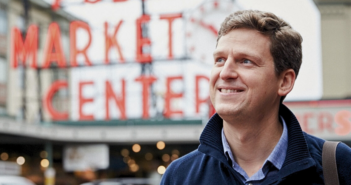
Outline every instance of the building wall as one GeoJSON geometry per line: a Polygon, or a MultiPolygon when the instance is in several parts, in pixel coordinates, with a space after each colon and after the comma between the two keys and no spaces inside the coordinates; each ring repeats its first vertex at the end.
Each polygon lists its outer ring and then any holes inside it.
{"type": "MultiPolygon", "coordinates": [[[[39,108],[41,105],[41,100],[49,87],[56,79],[52,69],[40,70],[40,72],[34,69],[27,67],[25,80],[26,88],[26,108],[25,117],[27,122],[34,123],[39,121],[39,108]],[[38,75],[40,79],[41,87],[38,86],[38,75]]],[[[29,14],[29,24],[36,24],[39,28],[39,37],[37,57],[37,62],[38,66],[41,66],[43,62],[43,55],[47,40],[47,36],[48,28],[51,22],[58,21],[66,28],[70,20],[64,18],[52,12],[50,8],[41,7],[31,2],[29,14]]],[[[9,74],[8,75],[8,84],[7,99],[7,114],[16,117],[20,120],[22,119],[22,99],[23,95],[22,88],[22,71],[20,68],[14,69],[11,66],[11,57],[7,57],[8,64],[7,66],[9,74]]],[[[23,27],[23,8],[22,1],[14,0],[16,1],[9,1],[8,6],[8,33],[11,33],[11,28],[15,27],[23,27]]],[[[69,34],[68,29],[64,29],[60,31],[63,38],[68,38],[69,34]]],[[[43,109],[43,114],[44,120],[48,121],[50,119],[47,113],[43,109]]],[[[69,42],[62,41],[63,44],[63,48],[69,48],[69,42]]],[[[12,50],[9,44],[8,45],[8,56],[10,56],[12,50]]],[[[31,61],[31,57],[28,57],[27,62],[27,66],[31,61]]],[[[8,44],[11,43],[11,37],[8,37],[8,44]]],[[[66,51],[66,59],[68,59],[68,54],[66,51]]],[[[67,71],[67,69],[63,69],[63,71],[67,71]]]]}
{"type": "Polygon", "coordinates": [[[342,99],[351,97],[351,86],[350,81],[351,75],[350,71],[351,63],[351,5],[349,1],[337,1],[323,0],[321,1],[316,1],[317,6],[321,14],[321,33],[323,73],[323,99],[342,99]]]}
{"type": "Polygon", "coordinates": [[[0,1],[0,115],[4,114],[7,111],[5,111],[7,95],[7,74],[8,74],[6,69],[7,63],[7,43],[8,45],[7,38],[7,34],[8,36],[7,29],[8,28],[7,21],[7,13],[6,15],[7,9],[7,3],[0,1]]]}
{"type": "MultiPolygon", "coordinates": [[[[20,83],[18,79],[19,74],[20,75],[19,70],[13,70],[11,67],[10,57],[11,55],[11,37],[8,37],[7,53],[8,57],[7,59],[8,79],[7,100],[7,114],[15,116],[20,113],[18,108],[22,105],[20,100],[22,96],[22,92],[20,87],[20,83]]],[[[19,24],[21,11],[22,12],[23,12],[20,5],[18,1],[13,1],[8,3],[7,16],[8,14],[8,31],[9,35],[11,32],[11,28],[12,26],[16,26],[19,24]]]]}

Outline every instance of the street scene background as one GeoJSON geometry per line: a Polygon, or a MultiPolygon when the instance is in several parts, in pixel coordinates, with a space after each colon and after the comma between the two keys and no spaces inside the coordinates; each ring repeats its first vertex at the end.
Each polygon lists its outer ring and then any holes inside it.
{"type": "Polygon", "coordinates": [[[0,0],[0,182],[31,181],[23,183],[67,185],[108,182],[120,184],[158,184],[169,164],[173,161],[197,148],[200,135],[208,120],[215,112],[209,100],[208,82],[213,62],[213,51],[216,45],[217,33],[225,17],[238,10],[254,9],[272,12],[286,21],[303,36],[303,62],[294,88],[284,102],[296,115],[304,131],[324,139],[341,141],[351,145],[351,86],[349,82],[351,74],[348,70],[351,65],[351,21],[351,0],[168,0],[0,0]]]}

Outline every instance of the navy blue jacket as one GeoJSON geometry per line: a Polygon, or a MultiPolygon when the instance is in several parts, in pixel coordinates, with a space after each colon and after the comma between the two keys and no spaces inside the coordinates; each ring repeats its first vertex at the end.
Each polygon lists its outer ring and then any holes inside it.
{"type": "MultiPolygon", "coordinates": [[[[209,121],[202,133],[200,139],[200,144],[198,149],[172,162],[168,167],[162,178],[161,184],[168,185],[210,185],[245,184],[239,179],[239,174],[231,166],[224,155],[221,137],[221,132],[223,125],[223,121],[216,113],[209,121]]],[[[283,117],[286,122],[288,130],[288,147],[285,161],[280,171],[274,176],[265,179],[261,184],[295,184],[299,185],[310,184],[324,184],[322,165],[322,148],[325,141],[303,132],[296,118],[290,110],[285,105],[281,105],[279,114],[283,117]]],[[[337,148],[336,154],[339,178],[341,185],[351,184],[351,150],[347,145],[340,143],[337,148]]]]}

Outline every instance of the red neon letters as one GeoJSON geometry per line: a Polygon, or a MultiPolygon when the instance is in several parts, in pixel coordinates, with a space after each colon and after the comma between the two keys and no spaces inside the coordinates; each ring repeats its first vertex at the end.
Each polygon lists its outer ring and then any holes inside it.
{"type": "Polygon", "coordinates": [[[309,111],[301,113],[296,113],[296,116],[299,121],[302,128],[305,132],[312,134],[318,134],[327,132],[330,133],[334,133],[338,135],[343,136],[348,134],[351,133],[351,124],[350,120],[351,116],[351,112],[347,110],[340,110],[334,115],[330,112],[325,111],[321,112],[317,112],[309,111]],[[333,127],[335,124],[337,127],[333,127]]]}
{"type": "Polygon", "coordinates": [[[164,19],[168,21],[168,27],[169,43],[169,56],[168,54],[169,59],[173,59],[173,46],[172,46],[173,44],[172,39],[173,41],[172,37],[173,39],[172,32],[172,22],[177,18],[181,18],[182,16],[182,14],[168,14],[166,15],[162,15],[161,14],[160,19],[164,19]]]}
{"type": "Polygon", "coordinates": [[[200,80],[205,80],[209,81],[209,78],[207,76],[199,75],[197,77],[196,75],[195,84],[195,97],[196,113],[199,113],[200,111],[200,105],[203,103],[208,103],[208,99],[209,97],[204,98],[200,98],[200,92],[199,88],[200,84],[200,80]]]}
{"type": "Polygon", "coordinates": [[[145,37],[143,37],[142,32],[142,24],[143,24],[150,21],[150,16],[148,15],[141,15],[143,16],[136,20],[136,41],[136,60],[141,63],[150,63],[152,60],[151,54],[149,53],[144,53],[143,51],[143,47],[149,45],[150,47],[151,43],[151,42],[149,38],[145,37]]]}
{"type": "Polygon", "coordinates": [[[67,112],[59,112],[54,109],[52,105],[52,100],[55,94],[59,89],[68,87],[68,83],[65,81],[57,81],[53,83],[50,88],[46,95],[43,103],[46,108],[51,116],[52,119],[55,120],[67,120],[69,116],[67,112]]]}
{"type": "MultiPolygon", "coordinates": [[[[112,85],[110,81],[105,81],[105,88],[104,86],[105,94],[104,100],[105,112],[105,120],[111,120],[111,114],[110,107],[113,101],[120,112],[119,119],[128,119],[127,115],[126,106],[127,93],[126,88],[126,80],[122,78],[120,82],[121,85],[117,87],[112,85]]],[[[183,98],[183,92],[175,93],[172,89],[172,83],[179,80],[183,80],[183,76],[175,76],[171,77],[167,77],[166,82],[166,90],[164,102],[165,104],[164,116],[167,118],[171,118],[175,116],[183,116],[183,110],[173,110],[171,104],[173,99],[179,99],[183,98]]],[[[64,81],[55,81],[52,85],[47,92],[43,103],[44,107],[48,112],[53,120],[64,120],[68,119],[68,112],[59,112],[53,108],[52,104],[52,100],[56,92],[60,89],[64,88],[68,88],[68,83],[64,81]]],[[[88,88],[94,85],[94,81],[80,81],[77,87],[71,87],[74,88],[78,88],[78,97],[71,97],[74,99],[78,99],[78,120],[94,120],[94,114],[87,114],[84,110],[84,105],[94,103],[94,97],[84,97],[84,88],[88,88]]],[[[149,113],[150,105],[149,101],[150,97],[150,86],[157,81],[157,78],[153,76],[140,76],[133,81],[141,84],[142,90],[141,97],[142,95],[142,118],[147,120],[150,116],[149,113]]],[[[196,77],[197,81],[201,79],[205,79],[201,75],[196,77]]],[[[207,103],[207,101],[200,99],[202,103],[207,103]]],[[[194,92],[199,94],[199,91],[194,92]]],[[[194,96],[199,97],[197,94],[194,96]]]]}
{"type": "Polygon", "coordinates": [[[79,120],[94,120],[94,115],[90,114],[91,115],[87,115],[83,113],[83,105],[86,103],[90,103],[94,101],[94,99],[92,98],[87,98],[83,97],[83,87],[87,85],[92,85],[95,83],[92,81],[84,81],[79,83],[79,120]]]}
{"type": "Polygon", "coordinates": [[[84,56],[86,64],[89,66],[93,65],[92,64],[87,55],[87,50],[89,47],[91,43],[92,37],[90,29],[87,23],[85,23],[81,21],[72,21],[70,25],[70,41],[71,57],[70,55],[71,65],[74,66],[78,66],[77,60],[77,56],[78,54],[82,54],[84,56]],[[86,31],[88,34],[88,42],[86,46],[82,49],[80,51],[77,47],[76,40],[76,33],[79,28],[82,29],[86,30],[86,31]]]}
{"type": "Polygon", "coordinates": [[[84,0],[85,3],[96,3],[102,1],[100,0],[84,0]]]}
{"type": "Polygon", "coordinates": [[[156,81],[157,79],[156,77],[152,76],[144,76],[144,75],[135,79],[135,81],[140,82],[142,84],[142,88],[143,104],[143,113],[142,115],[143,119],[148,119],[149,117],[149,89],[150,85],[156,81]]]}
{"type": "Polygon", "coordinates": [[[122,19],[115,28],[113,35],[111,37],[108,33],[108,23],[106,22],[104,23],[105,31],[105,63],[108,64],[109,62],[109,51],[113,45],[114,46],[115,46],[119,55],[121,63],[125,61],[123,55],[121,51],[121,48],[116,39],[116,36],[120,27],[123,22],[122,19]]]}
{"type": "MultiPolygon", "coordinates": [[[[52,9],[55,10],[59,9],[60,8],[61,0],[53,0],[53,4],[51,6],[52,9]]],[[[84,0],[85,3],[89,3],[93,4],[102,1],[100,0],[84,0]]],[[[126,0],[113,0],[113,2],[124,2],[128,0],[126,0]]]]}
{"type": "Polygon", "coordinates": [[[110,82],[108,81],[105,82],[105,90],[106,94],[105,99],[106,119],[105,117],[106,120],[110,120],[109,101],[112,97],[113,101],[114,99],[120,111],[120,119],[124,120],[128,117],[126,117],[125,103],[126,96],[125,89],[125,80],[123,79],[121,80],[122,86],[122,95],[120,96],[116,96],[113,91],[113,89],[110,82]]]}
{"type": "Polygon", "coordinates": [[[183,115],[183,111],[181,110],[172,110],[171,107],[171,100],[175,98],[182,98],[183,96],[183,94],[181,93],[173,93],[171,87],[172,80],[173,81],[177,80],[181,80],[184,78],[181,76],[176,76],[174,77],[168,77],[167,80],[166,84],[167,88],[165,98],[165,111],[164,115],[166,118],[170,118],[173,114],[176,114],[183,115]]]}
{"type": "Polygon", "coordinates": [[[46,49],[44,53],[44,57],[43,68],[47,68],[50,67],[50,63],[55,62],[59,65],[58,66],[62,68],[66,66],[66,63],[64,54],[62,48],[60,31],[59,26],[57,23],[51,23],[48,30],[48,37],[47,42],[46,49]]]}
{"type": "MultiPolygon", "coordinates": [[[[19,61],[25,63],[30,54],[32,57],[31,67],[36,69],[37,65],[38,39],[38,27],[34,25],[28,26],[27,34],[24,42],[20,31],[17,27],[12,29],[12,59],[11,61],[13,68],[17,68],[19,61]]],[[[74,21],[70,23],[70,67],[78,67],[77,56],[81,55],[84,57],[84,61],[87,66],[93,66],[88,56],[88,50],[92,43],[92,35],[90,27],[87,23],[80,21],[74,21]],[[84,30],[87,34],[87,42],[84,47],[78,49],[77,42],[77,30],[84,30]]],[[[48,35],[43,56],[44,59],[42,68],[49,68],[51,63],[55,62],[58,66],[62,68],[67,66],[62,44],[61,39],[60,25],[54,22],[50,24],[48,31],[48,35]]],[[[145,24],[150,21],[150,15],[144,15],[136,20],[136,51],[135,60],[140,63],[150,63],[152,60],[151,52],[145,53],[145,47],[151,47],[151,39],[143,36],[142,29],[143,24],[145,24]]],[[[105,49],[105,64],[109,64],[109,52],[113,46],[115,47],[119,56],[120,62],[125,62],[122,48],[117,38],[118,32],[122,26],[123,20],[120,20],[116,26],[115,26],[113,34],[109,35],[108,30],[109,26],[107,22],[104,23],[105,49]]],[[[172,23],[177,18],[181,18],[182,14],[172,14],[168,15],[162,15],[159,19],[168,21],[168,58],[173,59],[173,44],[172,23]]],[[[59,1],[55,2],[59,4],[59,1]]]]}
{"type": "MultiPolygon", "coordinates": [[[[70,52],[69,61],[66,61],[68,53],[64,53],[59,24],[54,22],[49,25],[43,54],[42,69],[50,68],[54,64],[61,68],[78,66],[77,58],[82,56],[85,65],[92,66],[92,63],[88,56],[88,52],[93,40],[91,30],[87,23],[80,21],[74,21],[70,23],[69,37],[70,35],[70,52]],[[87,33],[86,41],[82,48],[77,42],[77,34],[81,31],[87,33]]],[[[22,38],[22,32],[17,28],[13,28],[11,32],[12,45],[11,58],[11,67],[16,68],[23,63],[30,62],[31,68],[37,68],[38,36],[38,26],[32,25],[28,27],[26,38],[22,38]]],[[[136,20],[136,50],[135,61],[141,63],[147,63],[152,62],[152,58],[151,53],[145,51],[145,47],[151,47],[151,39],[142,34],[142,26],[150,21],[150,15],[144,15],[136,20]]],[[[109,107],[111,102],[115,102],[120,112],[120,119],[127,119],[126,105],[126,82],[122,80],[119,93],[114,92],[111,83],[106,80],[105,87],[106,96],[105,99],[106,112],[105,117],[107,121],[111,118],[109,107]]],[[[114,50],[119,56],[120,62],[126,62],[123,53],[123,49],[118,39],[118,34],[124,25],[121,19],[114,27],[110,34],[108,31],[110,25],[106,22],[104,23],[105,49],[105,61],[106,65],[110,62],[109,55],[110,50],[114,50]]],[[[67,82],[58,81],[51,86],[46,95],[44,101],[44,106],[47,109],[53,120],[61,120],[68,119],[68,113],[59,112],[54,109],[51,102],[54,94],[61,88],[67,88],[67,82]]],[[[183,97],[183,93],[174,93],[171,88],[171,84],[177,80],[182,80],[183,76],[167,77],[167,90],[165,96],[165,117],[170,118],[176,115],[183,115],[183,110],[173,110],[171,104],[172,100],[183,97]]],[[[141,83],[142,89],[142,118],[145,119],[149,118],[149,106],[150,86],[158,79],[153,76],[140,76],[134,80],[141,83]]],[[[79,97],[78,116],[79,120],[93,120],[95,115],[86,113],[83,110],[84,105],[95,102],[93,98],[83,97],[83,90],[86,86],[93,85],[92,81],[79,82],[79,97]]],[[[161,15],[160,20],[168,22],[168,58],[172,60],[173,56],[172,26],[175,19],[183,17],[181,14],[161,15]]],[[[204,76],[197,76],[195,84],[196,90],[196,97],[195,101],[196,113],[199,113],[199,107],[207,101],[207,97],[199,97],[199,82],[204,79],[209,80],[204,76]]],[[[61,0],[55,0],[53,6],[59,8],[61,0]]],[[[88,3],[97,3],[99,0],[84,0],[88,3]]],[[[114,0],[114,2],[121,2],[126,0],[114,0]]]]}
{"type": "Polygon", "coordinates": [[[60,8],[60,6],[61,0],[54,0],[52,6],[51,4],[51,8],[54,10],[58,10],[56,9],[60,8]]]}
{"type": "Polygon", "coordinates": [[[351,131],[351,122],[349,121],[351,117],[351,112],[350,112],[346,110],[342,110],[344,111],[339,111],[335,116],[335,121],[338,125],[337,129],[336,127],[335,129],[335,133],[342,136],[349,134],[351,131]]]}
{"type": "Polygon", "coordinates": [[[19,29],[15,27],[12,30],[12,42],[13,40],[12,47],[11,55],[12,57],[12,66],[13,68],[17,68],[18,64],[18,56],[19,54],[19,58],[24,65],[25,65],[27,57],[27,55],[31,54],[32,58],[31,68],[36,68],[37,64],[37,59],[38,39],[38,28],[36,25],[32,25],[28,27],[27,34],[25,38],[25,42],[23,44],[23,39],[21,33],[19,29]]]}

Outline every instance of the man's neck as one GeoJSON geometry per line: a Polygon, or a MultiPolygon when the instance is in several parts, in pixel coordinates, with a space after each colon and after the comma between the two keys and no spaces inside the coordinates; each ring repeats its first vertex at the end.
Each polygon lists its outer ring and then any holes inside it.
{"type": "Polygon", "coordinates": [[[225,136],[229,144],[235,159],[235,160],[246,173],[250,177],[254,174],[260,169],[261,169],[264,162],[268,157],[278,142],[282,134],[283,129],[282,125],[279,121],[277,114],[257,120],[252,119],[248,119],[244,122],[233,122],[229,123],[223,120],[223,127],[225,136]]]}

